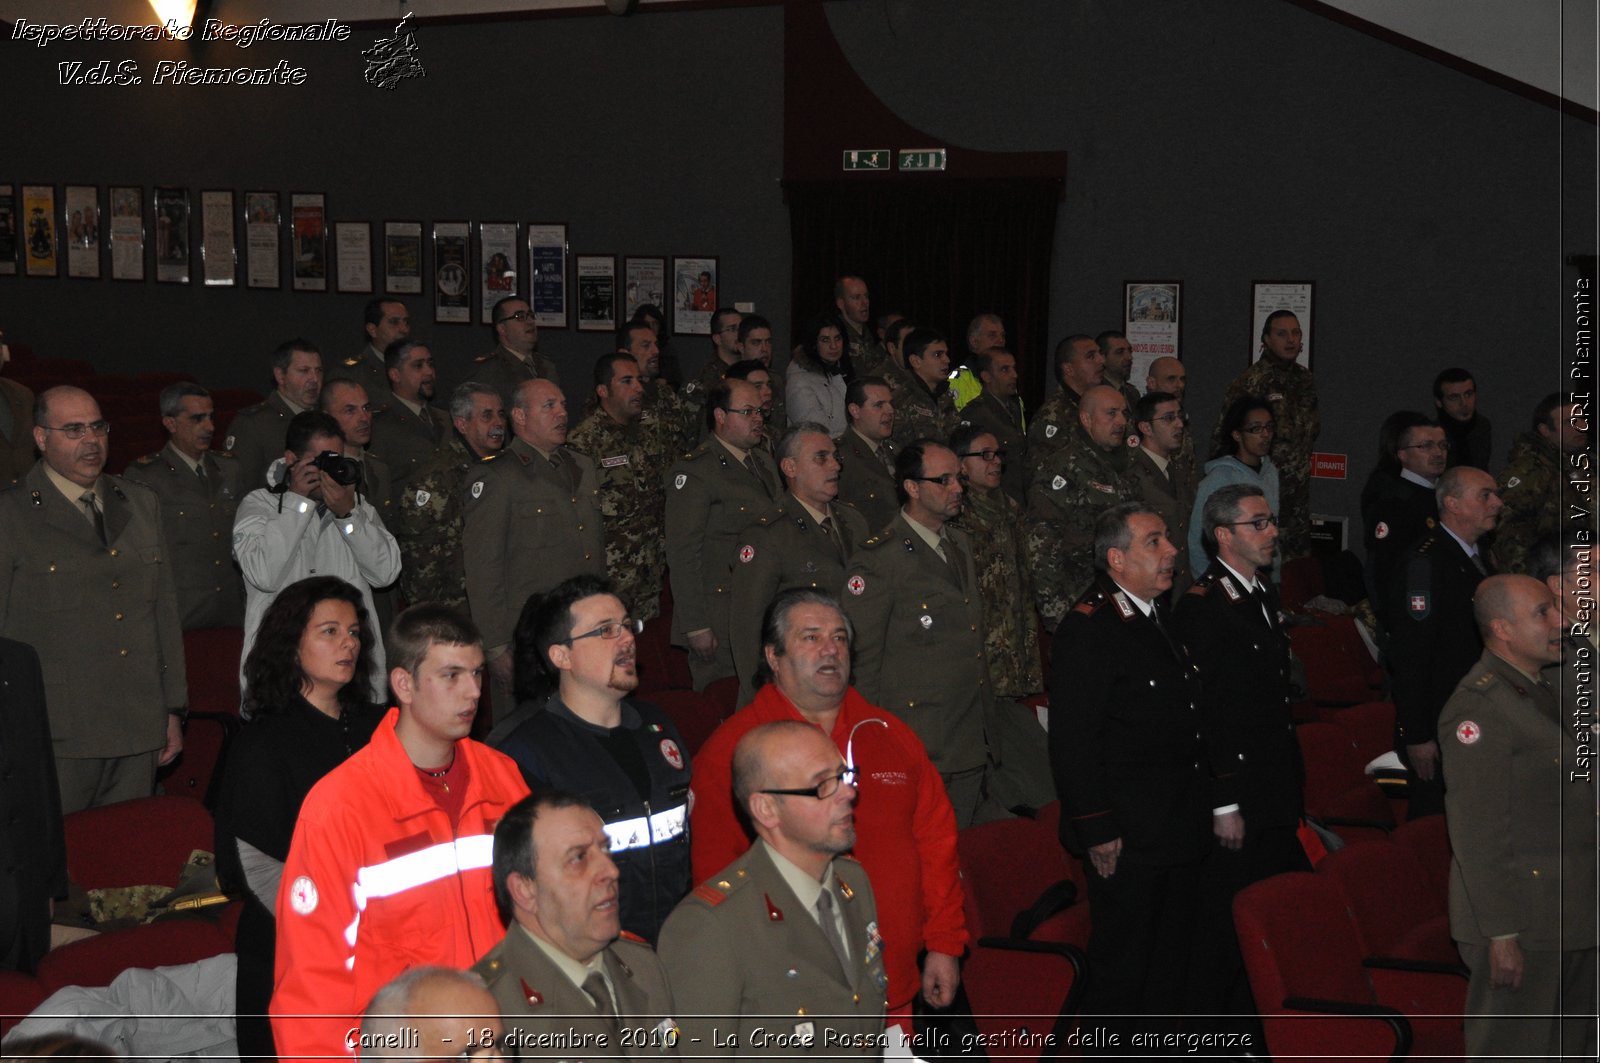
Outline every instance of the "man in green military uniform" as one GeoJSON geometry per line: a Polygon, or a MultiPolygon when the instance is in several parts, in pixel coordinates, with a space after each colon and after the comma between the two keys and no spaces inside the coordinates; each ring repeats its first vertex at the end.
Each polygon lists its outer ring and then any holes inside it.
{"type": "Polygon", "coordinates": [[[1492,546],[1497,569],[1503,572],[1526,572],[1528,549],[1543,535],[1555,534],[1570,539],[1581,532],[1595,530],[1594,495],[1578,495],[1566,485],[1573,474],[1592,475],[1587,464],[1578,465],[1574,456],[1584,455],[1590,445],[1586,407],[1572,401],[1572,396],[1551,392],[1535,407],[1532,430],[1519,435],[1511,448],[1508,464],[1500,479],[1502,499],[1506,508],[1492,546]]]}
{"type": "Polygon", "coordinates": [[[782,496],[779,474],[771,458],[761,447],[763,420],[756,387],[744,380],[723,380],[707,395],[709,437],[673,465],[666,478],[665,532],[668,569],[674,605],[672,640],[687,649],[695,689],[703,689],[710,681],[734,674],[731,635],[731,569],[743,530],[782,496]]]}
{"type": "Polygon", "coordinates": [[[617,351],[633,358],[639,366],[643,392],[641,422],[646,429],[671,441],[679,452],[692,448],[700,435],[699,426],[688,422],[684,405],[668,381],[661,376],[661,349],[655,331],[647,322],[637,321],[625,324],[617,332],[617,351]]]}
{"type": "Polygon", "coordinates": [[[854,845],[855,770],[847,765],[825,732],[800,721],[775,721],[752,729],[735,747],[732,772],[735,797],[753,824],[758,841],[742,856],[692,892],[668,918],[658,947],[680,1014],[682,1054],[718,1056],[879,1056],[883,1045],[886,979],[874,892],[861,865],[845,855],[854,845]]]}
{"type": "Polygon", "coordinates": [[[0,636],[32,644],[40,656],[63,813],[152,794],[156,768],[175,759],[184,745],[181,718],[187,703],[185,661],[172,566],[165,562],[158,498],[146,488],[103,473],[109,428],[94,397],[75,387],[55,387],[40,394],[34,408],[33,441],[43,456],[23,478],[0,495],[0,636]]]}
{"type": "Polygon", "coordinates": [[[974,358],[974,367],[983,389],[960,411],[963,421],[994,435],[1002,455],[1002,487],[1007,495],[1019,504],[1024,503],[1031,472],[1023,403],[1018,393],[1018,376],[1015,356],[1011,352],[997,348],[980,352],[974,358]]]}
{"type": "Polygon", "coordinates": [[[361,384],[365,389],[377,412],[381,412],[392,402],[392,397],[385,355],[390,345],[411,335],[408,309],[399,300],[376,298],[368,301],[364,308],[364,329],[368,341],[359,353],[343,360],[337,368],[339,374],[361,384]]]}
{"type": "MultiPolygon", "coordinates": [[[[1234,401],[1251,394],[1262,398],[1272,407],[1276,428],[1270,455],[1279,473],[1279,557],[1283,562],[1310,554],[1310,482],[1312,449],[1320,433],[1320,414],[1313,374],[1297,361],[1303,346],[1303,331],[1295,314],[1287,310],[1276,310],[1267,317],[1262,329],[1260,358],[1228,386],[1221,405],[1225,412],[1234,401]]],[[[1213,437],[1214,448],[1222,443],[1220,418],[1213,437]]]]}
{"type": "Polygon", "coordinates": [[[271,367],[276,389],[264,402],[241,410],[231,422],[222,448],[233,454],[238,461],[242,486],[247,492],[265,485],[265,477],[273,462],[282,458],[289,420],[299,413],[316,408],[323,382],[323,361],[318,347],[303,339],[292,339],[280,344],[272,354],[271,367]]]}
{"type": "Polygon", "coordinates": [[[855,510],[864,517],[871,532],[875,533],[886,527],[898,513],[899,501],[894,477],[895,449],[891,442],[896,418],[891,389],[882,377],[859,377],[848,386],[846,394],[846,412],[851,426],[835,440],[842,466],[837,499],[840,504],[855,510]]]}
{"type": "Polygon", "coordinates": [[[903,506],[894,521],[852,554],[841,602],[855,627],[854,681],[864,698],[895,713],[919,736],[945,784],[960,829],[998,814],[990,798],[992,688],[989,683],[983,609],[971,540],[952,520],[960,513],[965,492],[956,455],[940,441],[914,440],[896,456],[896,475],[903,506]]]}
{"type": "Polygon", "coordinates": [[[547,1043],[552,1052],[611,1058],[678,1055],[678,1028],[663,966],[646,941],[620,929],[617,866],[607,853],[610,845],[602,819],[581,796],[548,789],[512,806],[494,830],[493,881],[501,910],[511,915],[507,935],[474,966],[493,995],[513,1040],[529,1055],[542,1055],[537,1038],[565,1038],[547,1043]]]}
{"type": "Polygon", "coordinates": [[[824,426],[810,421],[793,426],[778,444],[778,465],[788,489],[780,502],[745,529],[731,576],[732,655],[740,684],[738,704],[744,705],[756,694],[758,669],[762,661],[761,622],[769,603],[783,590],[806,587],[832,594],[844,583],[846,563],[852,551],[871,535],[864,516],[836,503],[841,468],[835,443],[828,436],[824,426]]]}
{"type": "Polygon", "coordinates": [[[1449,899],[1451,932],[1470,971],[1464,1030],[1470,1058],[1596,1058],[1592,1007],[1596,990],[1596,797],[1590,765],[1594,729],[1574,728],[1553,687],[1539,675],[1542,669],[1561,662],[1563,615],[1549,589],[1527,575],[1503,575],[1486,578],[1477,591],[1473,608],[1484,642],[1484,654],[1458,685],[1439,718],[1437,737],[1450,785],[1444,796],[1452,853],[1449,899]]]}
{"type": "Polygon", "coordinates": [[[965,531],[972,544],[984,622],[988,674],[996,701],[994,733],[989,736],[999,765],[993,787],[998,805],[1007,808],[1039,808],[1055,799],[1045,733],[1036,714],[1023,700],[1044,690],[1034,597],[1023,544],[1022,506],[1002,489],[1002,452],[995,435],[975,425],[965,423],[951,437],[950,446],[959,459],[966,486],[961,515],[954,522],[965,531]]]}
{"type": "Polygon", "coordinates": [[[1130,410],[1134,408],[1141,395],[1129,379],[1133,361],[1133,347],[1123,331],[1115,330],[1105,330],[1096,336],[1096,343],[1104,358],[1104,382],[1109,386],[1117,388],[1127,402],[1130,410]]]}
{"type": "Polygon", "coordinates": [[[1125,441],[1129,418],[1125,402],[1119,391],[1101,384],[1086,391],[1077,407],[1078,421],[1069,444],[1048,454],[1038,466],[1029,489],[1025,549],[1034,580],[1039,612],[1047,630],[1053,632],[1066,612],[1094,580],[1092,550],[1094,522],[1105,509],[1140,498],[1128,474],[1130,450],[1125,441]]]}
{"type": "Polygon", "coordinates": [[[402,489],[450,438],[451,419],[445,412],[431,405],[435,395],[436,373],[432,352],[424,343],[408,338],[393,342],[385,352],[389,397],[387,405],[377,408],[373,418],[374,448],[391,468],[395,489],[402,489]]]}
{"type": "MultiPolygon", "coordinates": [[[[770,322],[760,315],[748,314],[742,318],[738,335],[738,348],[741,360],[752,360],[762,363],[771,374],[773,357],[773,332],[770,322]]],[[[764,430],[769,440],[782,435],[787,429],[788,421],[784,388],[780,386],[772,386],[772,410],[765,418],[764,430]]],[[[701,414],[689,423],[699,431],[699,426],[703,425],[703,397],[699,400],[702,404],[701,414]]]]}
{"type": "Polygon", "coordinates": [[[470,614],[483,633],[486,659],[492,677],[495,713],[506,716],[515,705],[511,690],[514,655],[510,652],[516,622],[527,599],[581,573],[604,575],[605,555],[594,462],[566,445],[568,416],[565,397],[553,380],[527,380],[517,387],[511,411],[513,439],[500,456],[475,468],[466,485],[462,541],[470,614]]]}
{"type": "Polygon", "coordinates": [[[1126,476],[1138,497],[1161,515],[1167,526],[1169,538],[1178,549],[1178,562],[1174,572],[1171,600],[1176,603],[1192,581],[1188,548],[1189,528],[1197,486],[1192,466],[1185,466],[1178,460],[1182,444],[1188,437],[1188,418],[1179,399],[1170,393],[1151,391],[1139,399],[1135,407],[1134,425],[1140,445],[1131,448],[1126,476]]]}
{"type": "MultiPolygon", "coordinates": [[[[837,279],[834,290],[835,306],[846,327],[846,340],[852,364],[856,366],[881,367],[887,356],[874,331],[871,318],[870,297],[866,282],[861,277],[846,275],[837,279]]],[[[858,368],[858,372],[869,371],[858,368]]]]}
{"type": "Polygon", "coordinates": [[[463,510],[467,477],[475,465],[500,452],[505,443],[505,413],[498,391],[489,385],[469,382],[460,386],[452,396],[451,409],[454,432],[442,450],[429,461],[396,500],[391,530],[399,544],[402,560],[399,588],[406,603],[437,601],[463,613],[467,611],[467,591],[462,548],[463,510]]]}
{"type": "Polygon", "coordinates": [[[945,439],[961,421],[948,383],[949,347],[942,334],[932,328],[916,328],[906,336],[903,342],[907,375],[893,386],[893,401],[896,417],[893,441],[898,449],[916,438],[945,439]]]}
{"type": "Polygon", "coordinates": [[[660,598],[665,566],[665,514],[664,475],[675,455],[676,440],[657,423],[653,429],[642,423],[644,386],[638,364],[631,356],[618,352],[598,358],[594,372],[597,406],[568,437],[568,446],[595,462],[599,488],[598,501],[604,529],[607,572],[634,620],[647,621],[660,615],[660,598]]]}
{"type": "Polygon", "coordinates": [[[498,344],[494,349],[474,360],[471,370],[471,379],[497,388],[507,409],[511,408],[513,393],[519,384],[529,379],[547,379],[559,384],[559,378],[554,362],[538,352],[538,326],[528,300],[514,295],[501,298],[491,312],[492,327],[498,344]]]}
{"type": "Polygon", "coordinates": [[[319,408],[337,421],[345,436],[344,455],[357,462],[361,470],[361,476],[356,485],[357,490],[374,508],[381,519],[386,520],[393,511],[395,494],[393,474],[388,464],[368,449],[372,441],[374,420],[370,399],[362,386],[347,378],[336,377],[326,383],[318,399],[319,408]]]}
{"type": "Polygon", "coordinates": [[[1084,334],[1072,334],[1062,339],[1054,350],[1054,362],[1059,388],[1042,403],[1031,419],[1027,432],[1032,466],[1029,470],[1030,478],[1052,453],[1066,446],[1074,436],[1079,403],[1086,390],[1104,383],[1105,357],[1092,337],[1084,334]]]}
{"type": "Polygon", "coordinates": [[[232,528],[241,493],[238,462],[230,455],[209,450],[215,432],[213,400],[204,388],[183,381],[165,387],[159,399],[162,423],[171,438],[162,450],[135,460],[124,473],[124,478],[153,490],[161,502],[163,532],[169,561],[174,572],[180,620],[184,630],[243,625],[244,587],[232,557],[232,528]]]}
{"type": "Polygon", "coordinates": [[[731,308],[723,307],[713,313],[710,322],[711,353],[708,359],[695,378],[683,384],[679,394],[686,426],[693,428],[697,433],[703,416],[705,396],[710,387],[723,378],[728,368],[742,360],[739,338],[743,315],[731,308]]]}

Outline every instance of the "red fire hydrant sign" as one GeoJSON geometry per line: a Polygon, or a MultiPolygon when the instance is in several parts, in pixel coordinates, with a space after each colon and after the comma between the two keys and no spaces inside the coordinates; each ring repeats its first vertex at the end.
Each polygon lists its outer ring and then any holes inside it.
{"type": "Polygon", "coordinates": [[[1343,480],[1347,478],[1347,455],[1342,453],[1312,452],[1311,457],[1311,477],[1343,480]]]}

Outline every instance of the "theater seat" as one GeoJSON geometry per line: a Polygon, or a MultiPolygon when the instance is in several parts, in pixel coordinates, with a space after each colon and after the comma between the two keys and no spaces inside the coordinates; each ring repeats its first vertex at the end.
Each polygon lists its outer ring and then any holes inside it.
{"type": "Polygon", "coordinates": [[[1293,651],[1303,664],[1311,697],[1318,705],[1352,705],[1374,700],[1381,696],[1383,673],[1357,632],[1353,617],[1318,612],[1313,614],[1315,623],[1292,626],[1289,633],[1293,651]]]}
{"type": "Polygon", "coordinates": [[[1329,854],[1318,866],[1316,874],[1331,877],[1339,886],[1351,910],[1361,936],[1363,956],[1417,961],[1460,968],[1461,959],[1449,931],[1448,909],[1444,899],[1436,895],[1413,851],[1389,839],[1368,839],[1329,854]]]}
{"type": "Polygon", "coordinates": [[[4,1037],[14,1026],[42,1003],[49,994],[39,980],[31,975],[9,970],[0,970],[0,1038],[4,1037]]]}
{"type": "Polygon", "coordinates": [[[1350,843],[1364,837],[1384,837],[1395,825],[1394,813],[1382,790],[1364,771],[1364,764],[1350,734],[1335,724],[1311,722],[1296,724],[1295,730],[1305,766],[1305,813],[1321,821],[1350,843]]]}
{"type": "Polygon", "coordinates": [[[1356,922],[1337,883],[1329,876],[1294,871],[1252,884],[1234,898],[1235,925],[1245,966],[1272,1058],[1340,1058],[1462,1057],[1464,1050],[1460,1018],[1465,1002],[1466,980],[1458,975],[1398,969],[1363,958],[1356,922]]]}
{"type": "Polygon", "coordinates": [[[185,631],[183,636],[190,709],[199,712],[229,713],[237,717],[241,699],[239,673],[243,644],[243,627],[218,627],[185,631]]]}
{"type": "Polygon", "coordinates": [[[662,709],[678,728],[691,759],[725,718],[725,714],[702,693],[691,690],[657,690],[641,696],[641,700],[653,702],[662,709]]]}
{"type": "Polygon", "coordinates": [[[1072,1030],[1085,975],[1088,913],[1074,869],[1045,824],[1016,817],[968,828],[958,835],[958,852],[962,872],[965,918],[973,939],[963,970],[963,982],[980,1032],[991,1037],[1013,1037],[1025,1030],[1027,1039],[1007,1042],[1002,1054],[1007,1059],[1036,1059],[1045,1050],[1042,1035],[1053,1034],[1058,1051],[1072,1030]]]}

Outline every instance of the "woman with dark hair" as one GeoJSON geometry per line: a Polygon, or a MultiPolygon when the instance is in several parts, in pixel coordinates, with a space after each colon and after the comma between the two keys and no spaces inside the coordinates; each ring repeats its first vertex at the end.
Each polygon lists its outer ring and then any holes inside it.
{"type": "Polygon", "coordinates": [[[1279,514],[1279,472],[1269,455],[1274,440],[1275,420],[1270,402],[1257,396],[1247,395],[1234,401],[1225,411],[1219,434],[1221,440],[1204,467],[1204,476],[1197,487],[1189,534],[1190,562],[1194,577],[1198,579],[1209,565],[1212,555],[1206,551],[1203,541],[1203,519],[1205,503],[1211,494],[1226,484],[1249,483],[1261,488],[1274,515],[1279,514]]]}
{"type": "Polygon", "coordinates": [[[810,322],[803,334],[787,372],[785,395],[790,423],[811,421],[825,425],[830,436],[839,436],[849,427],[846,411],[845,392],[854,375],[848,348],[844,323],[835,312],[826,312],[810,322]]]}
{"type": "Polygon", "coordinates": [[[325,576],[304,579],[284,589],[268,607],[244,665],[244,704],[250,718],[230,746],[216,816],[217,867],[224,886],[245,902],[236,936],[238,1041],[243,1058],[271,1059],[276,1055],[266,1014],[273,987],[276,896],[302,801],[315,783],[368,741],[384,709],[367,701],[375,640],[360,590],[339,578],[325,576]]]}

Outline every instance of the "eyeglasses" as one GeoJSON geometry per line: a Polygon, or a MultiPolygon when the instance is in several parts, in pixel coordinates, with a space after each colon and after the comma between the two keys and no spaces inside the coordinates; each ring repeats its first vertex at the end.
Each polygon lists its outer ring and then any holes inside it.
{"type": "Polygon", "coordinates": [[[103,437],[108,436],[111,430],[111,426],[108,421],[100,420],[91,423],[75,422],[60,427],[38,426],[43,430],[49,432],[61,432],[68,440],[80,440],[87,434],[103,437]]]}
{"type": "Polygon", "coordinates": [[[516,321],[520,322],[532,320],[535,314],[530,310],[521,310],[509,314],[504,317],[497,319],[496,324],[508,321],[516,321]]]}
{"type": "Polygon", "coordinates": [[[1245,521],[1224,522],[1222,526],[1237,527],[1249,526],[1258,532],[1263,532],[1269,527],[1277,527],[1279,523],[1277,516],[1269,513],[1269,515],[1245,521]]]}
{"type": "Polygon", "coordinates": [[[736,415],[748,417],[754,415],[760,415],[764,414],[764,410],[759,407],[744,407],[742,408],[724,408],[726,413],[732,415],[736,415]]]}
{"type": "Polygon", "coordinates": [[[994,461],[1004,459],[1007,454],[1007,449],[988,449],[980,451],[974,451],[961,454],[958,457],[962,459],[973,458],[980,458],[985,461],[994,461]]]}
{"type": "Polygon", "coordinates": [[[833,775],[826,777],[812,787],[784,789],[764,789],[757,792],[764,794],[784,796],[810,796],[820,800],[830,799],[837,792],[842,784],[857,786],[858,768],[846,768],[833,775]]]}
{"type": "Polygon", "coordinates": [[[597,637],[609,641],[619,639],[625,632],[637,635],[642,632],[643,621],[629,618],[618,621],[610,621],[600,625],[591,630],[559,641],[568,645],[579,640],[597,637]]]}
{"type": "Polygon", "coordinates": [[[961,476],[956,473],[948,473],[935,477],[915,477],[911,479],[923,482],[932,483],[948,488],[955,485],[961,480],[961,476]]]}
{"type": "Polygon", "coordinates": [[[1428,441],[1414,444],[1404,445],[1398,448],[1402,450],[1407,449],[1418,449],[1428,452],[1436,451],[1443,452],[1448,452],[1451,448],[1451,444],[1447,441],[1428,441]]]}
{"type": "Polygon", "coordinates": [[[1275,424],[1271,422],[1249,425],[1244,425],[1240,427],[1239,431],[1249,435],[1270,434],[1275,432],[1275,424]]]}
{"type": "Polygon", "coordinates": [[[1150,420],[1158,422],[1165,422],[1188,423],[1189,419],[1189,415],[1183,411],[1174,411],[1168,413],[1150,418],[1150,420]]]}

